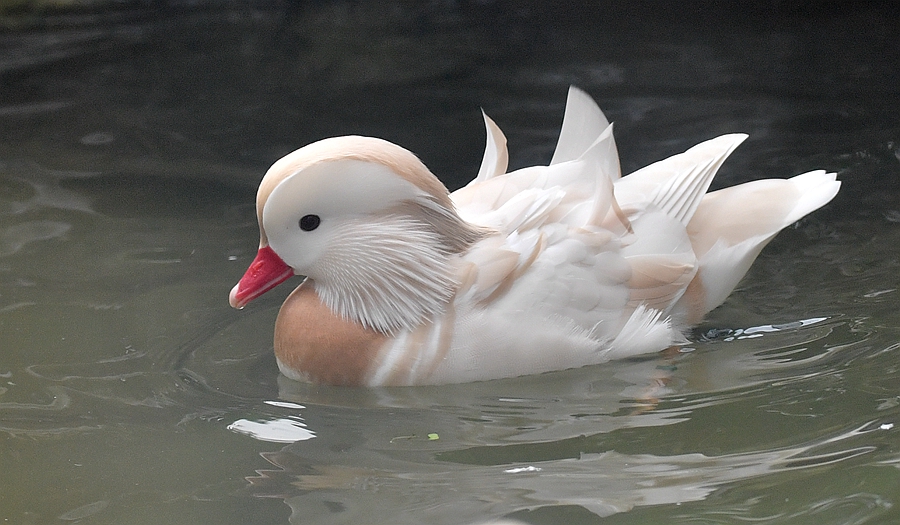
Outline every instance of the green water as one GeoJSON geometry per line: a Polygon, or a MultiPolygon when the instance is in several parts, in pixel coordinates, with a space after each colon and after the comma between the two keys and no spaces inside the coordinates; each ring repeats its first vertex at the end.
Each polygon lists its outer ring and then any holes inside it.
{"type": "Polygon", "coordinates": [[[515,11],[491,3],[375,14],[372,5],[327,4],[304,8],[229,7],[77,16],[6,31],[0,51],[0,370],[0,518],[5,523],[236,523],[474,523],[505,516],[531,523],[895,523],[900,521],[900,123],[898,111],[896,20],[876,9],[823,13],[784,9],[770,25],[767,13],[717,14],[698,9],[685,13],[546,14],[538,3],[515,11]],[[255,185],[271,161],[311,140],[343,132],[387,137],[417,152],[453,188],[476,173],[483,145],[480,106],[508,133],[513,167],[549,160],[569,82],[589,90],[614,122],[624,168],[630,171],[720,133],[744,130],[752,135],[723,168],[716,186],[822,168],[837,172],[844,185],[835,202],[785,231],[766,249],[732,297],[695,329],[682,352],[526,378],[444,387],[397,389],[348,389],[298,384],[279,376],[271,349],[271,330],[278,307],[291,288],[285,284],[239,312],[228,307],[227,294],[255,253],[258,233],[253,206],[255,185]],[[866,29],[866,42],[836,28],[866,29]],[[708,25],[693,32],[695,15],[708,25]]]}

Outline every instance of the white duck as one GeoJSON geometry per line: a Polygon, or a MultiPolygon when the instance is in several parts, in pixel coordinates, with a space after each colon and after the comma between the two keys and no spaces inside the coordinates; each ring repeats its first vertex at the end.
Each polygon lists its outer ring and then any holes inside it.
{"type": "Polygon", "coordinates": [[[706,194],[711,180],[727,156],[747,137],[742,134],[723,135],[622,178],[611,125],[586,93],[571,88],[559,141],[549,166],[530,167],[507,173],[506,139],[486,115],[487,148],[477,177],[453,194],[409,151],[381,139],[355,136],[331,138],[310,144],[276,161],[260,183],[256,203],[261,236],[259,253],[230,295],[230,304],[238,308],[295,274],[307,277],[282,305],[275,327],[274,347],[280,370],[289,378],[347,385],[414,385],[456,383],[516,376],[584,366],[663,349],[684,340],[681,332],[725,300],[764,246],[782,229],[830,201],[840,188],[835,174],[815,171],[787,179],[755,181],[706,194]]]}

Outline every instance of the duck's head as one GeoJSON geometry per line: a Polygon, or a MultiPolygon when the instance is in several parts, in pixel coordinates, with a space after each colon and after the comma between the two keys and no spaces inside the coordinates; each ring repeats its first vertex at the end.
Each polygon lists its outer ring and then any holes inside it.
{"type": "Polygon", "coordinates": [[[230,295],[230,304],[238,309],[295,274],[311,278],[320,299],[338,315],[386,333],[412,328],[441,309],[454,291],[449,258],[472,244],[484,232],[459,218],[445,187],[414,154],[392,143],[376,138],[350,136],[325,139],[304,147],[278,160],[268,171],[259,186],[256,203],[260,232],[259,253],[230,295]]]}

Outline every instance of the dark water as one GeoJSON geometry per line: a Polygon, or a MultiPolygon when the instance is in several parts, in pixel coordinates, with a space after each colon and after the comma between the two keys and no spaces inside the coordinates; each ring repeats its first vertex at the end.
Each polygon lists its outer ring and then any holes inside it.
{"type": "Polygon", "coordinates": [[[900,12],[890,5],[773,1],[730,12],[709,4],[628,3],[566,11],[536,3],[435,3],[429,7],[371,2],[260,5],[238,2],[156,8],[127,4],[69,13],[4,12],[0,40],[0,431],[0,519],[9,523],[471,523],[506,516],[532,523],[894,523],[900,520],[900,47],[900,12]],[[533,377],[438,388],[346,389],[305,386],[279,377],[271,351],[271,328],[286,286],[238,313],[227,306],[227,294],[255,252],[254,187],[269,164],[288,151],[325,136],[353,133],[381,136],[413,150],[453,189],[475,175],[483,148],[482,107],[508,134],[512,168],[549,161],[569,83],[587,89],[613,121],[626,173],[718,134],[743,130],[752,136],[722,168],[716,187],[763,177],[785,177],[820,167],[837,172],[844,186],[833,203],[783,233],[767,248],[733,296],[697,328],[684,352],[533,377]]]}

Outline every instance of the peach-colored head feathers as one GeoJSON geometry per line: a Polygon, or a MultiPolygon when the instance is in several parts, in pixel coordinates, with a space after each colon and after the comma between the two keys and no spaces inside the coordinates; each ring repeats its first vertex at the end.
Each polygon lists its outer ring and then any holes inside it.
{"type": "MultiPolygon", "coordinates": [[[[356,160],[375,163],[386,166],[398,175],[433,197],[435,201],[449,209],[453,208],[448,190],[413,153],[388,141],[378,138],[359,136],[341,136],[321,140],[299,149],[281,158],[270,167],[260,184],[257,194],[256,203],[258,220],[262,225],[262,210],[271,193],[285,178],[317,163],[340,160],[356,160]]],[[[265,232],[261,230],[261,246],[265,245],[267,241],[265,232]]]]}

